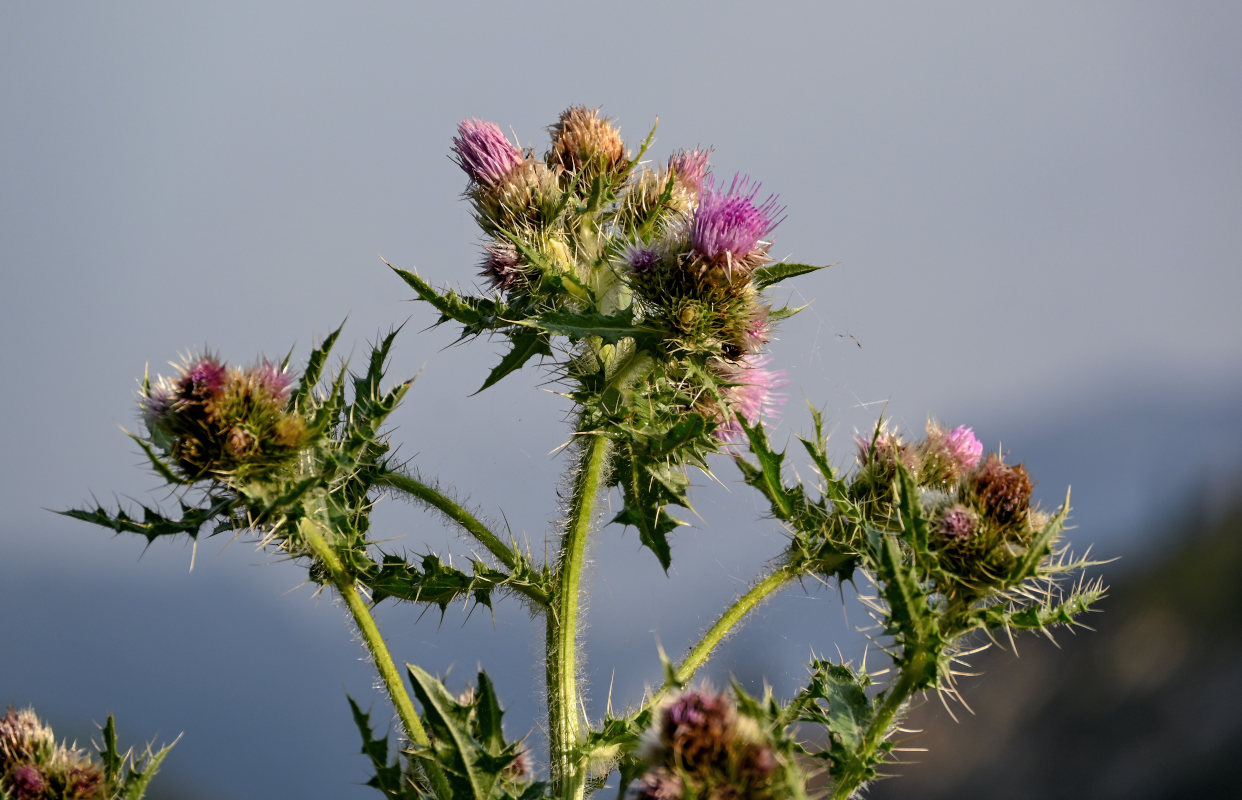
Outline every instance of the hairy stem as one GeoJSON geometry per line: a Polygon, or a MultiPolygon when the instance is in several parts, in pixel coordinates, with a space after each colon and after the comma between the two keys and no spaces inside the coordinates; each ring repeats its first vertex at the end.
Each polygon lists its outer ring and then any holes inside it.
{"type": "MultiPolygon", "coordinates": [[[[354,581],[321,531],[321,524],[309,519],[303,519],[298,526],[299,533],[314,555],[325,568],[333,584],[346,603],[387,691],[409,740],[420,747],[429,747],[430,741],[384,640],[366,602],[358,591],[354,581]]],[[[427,771],[438,796],[447,800],[451,797],[451,790],[438,766],[428,765],[427,771]]]]}
{"type": "Polygon", "coordinates": [[[404,473],[381,469],[374,477],[375,485],[386,486],[408,495],[441,512],[476,539],[506,567],[512,570],[518,562],[516,554],[489,528],[458,503],[438,490],[404,473]]]}
{"type": "Polygon", "coordinates": [[[582,722],[578,689],[577,637],[580,609],[580,584],[595,503],[600,490],[608,449],[608,438],[597,434],[583,434],[589,437],[583,446],[560,551],[552,602],[548,610],[546,639],[547,655],[546,673],[553,786],[554,794],[564,800],[575,800],[584,796],[584,776],[573,753],[582,735],[582,722]]]}

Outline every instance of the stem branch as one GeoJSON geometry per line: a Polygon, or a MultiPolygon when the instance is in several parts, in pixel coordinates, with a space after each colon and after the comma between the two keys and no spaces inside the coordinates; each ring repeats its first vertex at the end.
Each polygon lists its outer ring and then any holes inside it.
{"type": "Polygon", "coordinates": [[[585,778],[572,752],[581,737],[582,722],[577,680],[577,634],[580,610],[580,584],[593,513],[607,459],[608,439],[600,434],[582,434],[590,437],[583,447],[580,466],[575,482],[564,535],[561,544],[553,598],[547,616],[547,685],[552,772],[554,794],[566,800],[583,797],[585,778]]]}
{"type": "MultiPolygon", "coordinates": [[[[410,741],[421,747],[430,747],[430,741],[372,614],[338,556],[320,530],[321,524],[305,517],[298,525],[299,532],[311,551],[326,569],[332,582],[345,601],[377,669],[410,741]]],[[[428,764],[427,772],[434,785],[438,796],[446,799],[451,797],[451,791],[438,765],[428,764]]]]}

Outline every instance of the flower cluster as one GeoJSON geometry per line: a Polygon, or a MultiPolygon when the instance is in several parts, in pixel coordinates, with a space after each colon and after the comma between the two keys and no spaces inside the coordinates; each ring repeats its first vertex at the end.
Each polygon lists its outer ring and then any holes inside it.
{"type": "Polygon", "coordinates": [[[108,784],[101,766],[79,750],[56,742],[53,732],[39,720],[32,709],[16,710],[11,707],[0,721],[0,796],[12,800],[104,800],[112,797],[112,789],[108,784]]]}
{"type": "Polygon", "coordinates": [[[470,179],[466,194],[486,235],[480,274],[510,301],[534,309],[570,308],[576,311],[631,309],[635,318],[663,332],[663,350],[654,356],[665,367],[643,393],[651,406],[670,378],[680,396],[669,405],[670,420],[691,409],[716,422],[717,440],[739,439],[742,420],[753,425],[777,406],[784,373],[768,370],[762,352],[772,336],[772,312],[754,273],[770,262],[768,237],[784,217],[775,195],[761,195],[761,186],[741,174],[718,185],[710,169],[710,149],[698,147],[674,153],[660,170],[649,169],[630,157],[617,127],[597,110],[574,105],[549,129],[552,144],[542,159],[517,147],[492,123],[474,119],[461,122],[453,142],[454,159],[470,179]],[[696,369],[686,368],[686,358],[696,361],[696,369]]]}
{"type": "Polygon", "coordinates": [[[210,354],[187,358],[175,377],[162,377],[153,385],[144,385],[140,400],[145,424],[154,444],[170,456],[188,479],[212,478],[221,479],[264,473],[287,464],[307,440],[307,426],[302,418],[288,408],[292,387],[292,377],[278,365],[263,361],[245,370],[227,367],[210,354]]]}
{"type": "Polygon", "coordinates": [[[1005,576],[1048,518],[1031,507],[1032,483],[1023,465],[1008,465],[997,453],[982,458],[982,445],[969,427],[961,426],[948,431],[932,421],[922,441],[910,444],[882,424],[871,437],[857,437],[860,470],[853,485],[855,496],[869,500],[873,516],[890,514],[893,488],[899,468],[908,471],[923,492],[922,503],[931,513],[933,544],[943,565],[955,579],[966,586],[981,586],[1005,576]]]}
{"type": "Polygon", "coordinates": [[[647,732],[640,756],[650,767],[631,791],[636,800],[681,800],[685,798],[750,798],[754,800],[775,800],[780,797],[779,762],[774,749],[754,720],[741,714],[729,696],[705,690],[687,690],[675,696],[657,711],[655,725],[647,732]]]}

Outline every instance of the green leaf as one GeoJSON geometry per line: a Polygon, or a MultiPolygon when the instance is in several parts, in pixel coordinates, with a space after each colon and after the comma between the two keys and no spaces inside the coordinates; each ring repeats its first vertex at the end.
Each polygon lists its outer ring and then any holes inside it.
{"type": "Polygon", "coordinates": [[[832,265],[825,265],[821,266],[780,262],[771,264],[757,269],[752,273],[752,279],[757,289],[761,290],[784,280],[824,269],[832,265]]]}
{"type": "Polygon", "coordinates": [[[312,392],[319,381],[327,358],[333,346],[343,329],[344,323],[327,336],[311,353],[302,375],[301,380],[291,399],[295,407],[299,407],[312,396],[312,392]]]}
{"type": "Polygon", "coordinates": [[[210,504],[205,507],[195,507],[181,502],[182,517],[171,518],[154,508],[140,504],[143,512],[141,519],[137,519],[121,508],[111,513],[99,504],[93,509],[71,509],[57,513],[114,530],[118,533],[137,533],[142,535],[150,542],[161,536],[186,534],[195,539],[204,525],[219,517],[226,517],[232,512],[237,500],[225,497],[209,497],[210,504]]]}
{"type": "Polygon", "coordinates": [[[498,382],[509,374],[519,369],[535,356],[551,356],[552,352],[546,337],[538,331],[522,331],[513,334],[510,338],[512,347],[497,366],[492,370],[483,384],[474,394],[478,394],[498,382]]]}
{"type": "Polygon", "coordinates": [[[472,297],[464,297],[451,290],[441,293],[434,288],[415,273],[398,268],[385,262],[388,266],[412,288],[420,298],[441,312],[440,322],[457,321],[465,325],[467,336],[507,326],[509,323],[503,319],[496,302],[488,299],[472,297]]]}
{"type": "Polygon", "coordinates": [[[609,315],[594,312],[550,311],[529,319],[519,320],[518,324],[550,333],[564,335],[575,340],[598,336],[605,344],[615,344],[625,338],[641,338],[651,333],[650,329],[644,328],[635,324],[632,308],[609,315]]]}
{"type": "Polygon", "coordinates": [[[404,779],[399,762],[395,760],[390,764],[388,760],[388,737],[374,737],[370,722],[370,714],[363,712],[356,702],[347,695],[353,718],[363,740],[361,752],[371,761],[375,773],[366,784],[379,790],[391,800],[411,800],[429,795],[419,792],[411,782],[404,779]]]}
{"type": "Polygon", "coordinates": [[[795,499],[785,488],[782,481],[781,472],[784,454],[773,451],[769,445],[764,428],[761,424],[752,426],[744,420],[739,420],[750,444],[750,450],[755,456],[758,462],[758,469],[741,459],[736,459],[738,465],[742,468],[746,482],[756,488],[769,500],[774,515],[779,519],[788,521],[792,519],[795,511],[795,499]]]}
{"type": "Polygon", "coordinates": [[[517,746],[505,744],[501,727],[501,712],[491,683],[482,672],[473,699],[462,704],[432,675],[416,665],[406,664],[410,679],[432,739],[430,751],[415,751],[415,757],[437,763],[444,772],[455,797],[488,800],[499,793],[501,797],[507,796],[500,786],[505,770],[517,759],[517,746]]]}
{"type": "Polygon", "coordinates": [[[847,773],[874,777],[875,766],[883,756],[878,751],[866,759],[862,753],[865,735],[874,718],[874,705],[866,690],[871,682],[867,675],[856,673],[848,666],[817,660],[812,663],[812,674],[809,683],[791,702],[785,713],[789,722],[800,721],[823,725],[830,734],[829,749],[811,753],[819,758],[828,760],[830,774],[839,779],[847,773]]]}
{"type": "Polygon", "coordinates": [[[1023,580],[1036,574],[1042,561],[1051,551],[1052,545],[1061,532],[1070,510],[1070,493],[1067,489],[1066,499],[1061,507],[1030,544],[1022,558],[1011,573],[1007,581],[1008,586],[1015,586],[1023,580]]]}

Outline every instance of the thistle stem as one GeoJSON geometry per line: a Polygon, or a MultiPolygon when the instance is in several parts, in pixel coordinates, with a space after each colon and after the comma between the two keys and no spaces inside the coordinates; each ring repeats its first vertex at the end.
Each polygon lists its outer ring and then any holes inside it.
{"type": "Polygon", "coordinates": [[[374,476],[374,484],[385,486],[408,495],[441,512],[476,539],[506,567],[512,570],[518,562],[516,554],[491,530],[462,506],[440,491],[404,473],[382,470],[374,476]]]}
{"type": "MultiPolygon", "coordinates": [[[[372,614],[335,551],[321,532],[321,524],[309,519],[303,519],[298,526],[299,533],[314,555],[326,569],[333,584],[346,603],[387,691],[409,740],[420,747],[430,747],[430,741],[372,614]]],[[[452,796],[447,781],[437,765],[429,764],[426,771],[434,786],[437,796],[446,800],[452,796]]]]}
{"type": "Polygon", "coordinates": [[[583,448],[561,547],[552,600],[547,613],[546,668],[553,793],[564,800],[576,800],[584,796],[584,777],[573,752],[581,737],[582,725],[578,687],[576,638],[580,611],[580,585],[591,522],[607,459],[608,438],[597,434],[582,434],[589,437],[583,448]]]}

